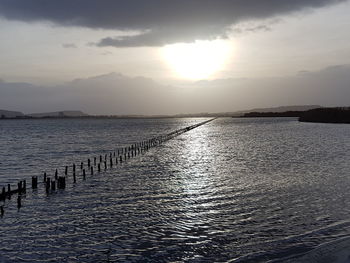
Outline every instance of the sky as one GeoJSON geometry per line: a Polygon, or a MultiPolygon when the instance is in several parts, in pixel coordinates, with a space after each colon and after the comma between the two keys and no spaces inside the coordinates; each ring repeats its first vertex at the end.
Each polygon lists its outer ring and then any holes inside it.
{"type": "Polygon", "coordinates": [[[127,1],[109,0],[64,0],[56,1],[34,0],[0,0],[0,109],[22,111],[26,113],[67,110],[81,110],[90,114],[168,114],[210,112],[228,112],[260,107],[314,104],[326,106],[350,106],[350,0],[296,0],[292,1],[270,0],[176,0],[131,0],[127,1]]]}

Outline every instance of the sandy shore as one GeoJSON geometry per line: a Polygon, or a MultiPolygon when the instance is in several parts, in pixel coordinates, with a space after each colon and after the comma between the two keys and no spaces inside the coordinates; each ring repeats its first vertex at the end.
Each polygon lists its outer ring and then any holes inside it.
{"type": "Polygon", "coordinates": [[[290,263],[350,263],[350,237],[344,238],[333,242],[322,245],[311,251],[303,256],[285,261],[283,262],[290,263]]]}

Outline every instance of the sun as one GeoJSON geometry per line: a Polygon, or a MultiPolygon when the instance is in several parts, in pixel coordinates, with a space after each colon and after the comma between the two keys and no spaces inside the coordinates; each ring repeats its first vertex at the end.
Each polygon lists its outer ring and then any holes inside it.
{"type": "Polygon", "coordinates": [[[196,80],[208,78],[215,73],[223,69],[232,52],[230,44],[226,41],[220,40],[215,40],[213,41],[197,41],[193,43],[185,43],[168,45],[163,48],[162,52],[165,60],[177,77],[196,80]]]}

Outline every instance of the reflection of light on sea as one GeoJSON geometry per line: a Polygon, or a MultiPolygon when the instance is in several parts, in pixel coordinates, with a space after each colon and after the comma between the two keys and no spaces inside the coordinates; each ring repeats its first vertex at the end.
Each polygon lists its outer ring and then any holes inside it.
{"type": "Polygon", "coordinates": [[[214,191],[213,184],[212,174],[210,174],[212,164],[213,166],[209,135],[211,132],[212,126],[208,124],[197,129],[193,132],[188,133],[177,140],[177,159],[173,163],[173,169],[177,171],[176,182],[176,191],[181,197],[177,205],[182,213],[181,219],[175,227],[177,231],[185,231],[186,238],[196,239],[195,243],[200,242],[202,238],[208,240],[209,231],[213,215],[218,212],[212,208],[215,204],[210,199],[214,191]]]}

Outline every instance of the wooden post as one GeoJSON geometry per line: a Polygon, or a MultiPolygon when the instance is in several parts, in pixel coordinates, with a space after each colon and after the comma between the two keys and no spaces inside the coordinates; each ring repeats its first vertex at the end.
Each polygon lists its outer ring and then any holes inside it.
{"type": "Polygon", "coordinates": [[[22,205],[21,204],[21,197],[22,196],[18,195],[17,200],[17,208],[20,209],[22,205]]]}
{"type": "Polygon", "coordinates": [[[96,166],[96,157],[94,157],[94,166],[96,166]]]}
{"type": "Polygon", "coordinates": [[[104,161],[104,170],[107,170],[107,161],[104,161]]]}
{"type": "Polygon", "coordinates": [[[113,165],[113,160],[111,156],[110,158],[110,166],[112,169],[113,165]]]}
{"type": "Polygon", "coordinates": [[[80,168],[82,171],[83,167],[83,162],[81,162],[80,168]]]}
{"type": "Polygon", "coordinates": [[[102,171],[101,170],[101,167],[99,162],[98,167],[98,172],[102,171]]]}
{"type": "Polygon", "coordinates": [[[86,177],[86,173],[84,168],[83,170],[83,179],[84,181],[86,177]]]}
{"type": "Polygon", "coordinates": [[[47,178],[46,172],[44,172],[44,177],[43,182],[45,183],[46,182],[46,178],[47,178]]]}
{"type": "Polygon", "coordinates": [[[2,187],[2,195],[5,199],[6,193],[6,188],[4,187],[2,187]]]}
{"type": "Polygon", "coordinates": [[[90,167],[91,166],[90,159],[88,159],[88,167],[90,167]]]}
{"type": "Polygon", "coordinates": [[[0,215],[2,218],[4,214],[4,210],[3,206],[0,206],[0,215]]]}
{"type": "Polygon", "coordinates": [[[55,180],[59,179],[58,178],[58,170],[56,168],[55,173],[55,180]]]}
{"type": "Polygon", "coordinates": [[[73,176],[73,183],[76,183],[76,175],[74,171],[73,176]]]}
{"type": "Polygon", "coordinates": [[[54,191],[56,190],[56,181],[52,181],[51,184],[51,190],[54,191]]]}
{"type": "Polygon", "coordinates": [[[11,193],[11,186],[12,185],[8,184],[8,191],[6,192],[11,193]]]}
{"type": "Polygon", "coordinates": [[[25,194],[26,190],[26,180],[23,180],[23,188],[22,190],[25,194]]]}
{"type": "Polygon", "coordinates": [[[65,189],[66,185],[65,178],[67,177],[60,176],[58,179],[57,188],[60,189],[65,189]]]}
{"type": "Polygon", "coordinates": [[[100,164],[102,161],[102,155],[100,155],[100,164]]]}
{"type": "Polygon", "coordinates": [[[49,177],[47,177],[46,183],[45,187],[46,185],[46,192],[48,193],[50,189],[50,185],[51,181],[49,177]]]}
{"type": "Polygon", "coordinates": [[[68,173],[68,166],[65,166],[65,174],[67,177],[68,173]]]}
{"type": "Polygon", "coordinates": [[[37,189],[37,177],[32,176],[32,187],[33,189],[37,189]]]}
{"type": "Polygon", "coordinates": [[[73,176],[75,176],[76,168],[75,164],[73,162],[73,176]]]}
{"type": "Polygon", "coordinates": [[[93,167],[91,165],[91,175],[93,175],[93,167]]]}

